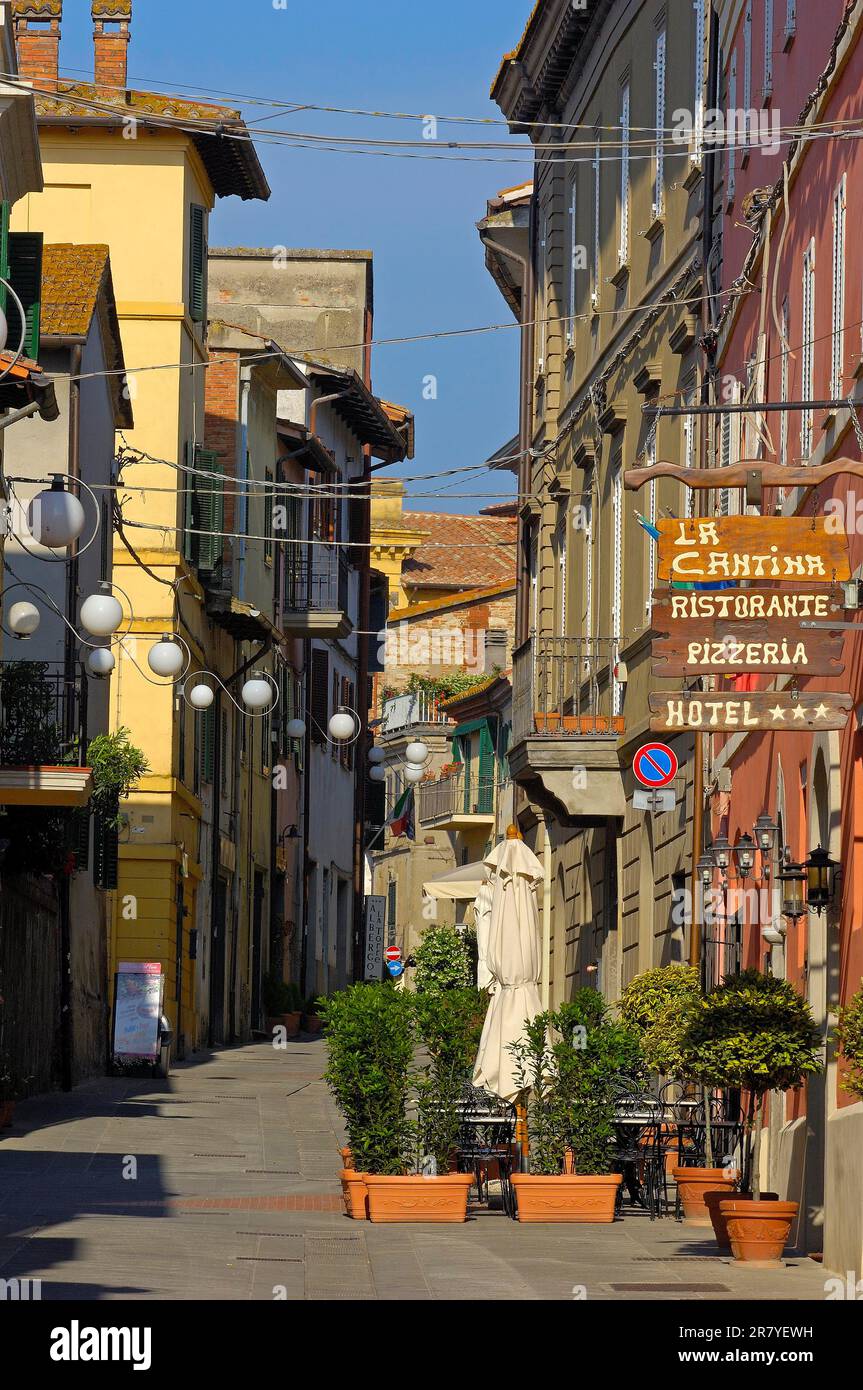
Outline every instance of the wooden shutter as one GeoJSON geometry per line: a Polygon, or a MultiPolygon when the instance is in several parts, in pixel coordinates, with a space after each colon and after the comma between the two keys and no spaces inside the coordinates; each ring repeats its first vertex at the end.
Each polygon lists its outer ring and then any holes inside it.
{"type": "MultiPolygon", "coordinates": [[[[34,360],[38,358],[40,341],[43,241],[43,233],[8,233],[8,278],[24,307],[26,319],[24,355],[34,360]]],[[[13,301],[6,307],[9,320],[9,348],[17,350],[21,329],[18,310],[13,301]]]]}
{"type": "MultiPolygon", "coordinates": [[[[9,280],[9,238],[10,204],[4,201],[0,205],[0,278],[9,280]]],[[[5,285],[0,283],[0,307],[6,312],[8,293],[5,285]]]]}
{"type": "Polygon", "coordinates": [[[207,268],[206,209],[193,204],[190,211],[190,251],[189,314],[194,322],[201,323],[205,320],[207,307],[207,268]]]}
{"type": "Polygon", "coordinates": [[[197,568],[205,574],[211,574],[220,565],[224,551],[225,539],[221,532],[225,530],[225,494],[224,465],[219,457],[209,449],[195,448],[195,466],[204,474],[220,474],[219,478],[195,476],[196,523],[195,530],[201,532],[197,537],[197,568]]]}
{"type": "Polygon", "coordinates": [[[109,808],[97,810],[94,819],[94,882],[96,887],[105,891],[114,891],[118,886],[119,837],[116,822],[119,802],[109,808]]]}
{"type": "Polygon", "coordinates": [[[314,742],[321,744],[326,742],[328,716],[329,718],[329,657],[327,652],[313,648],[311,656],[311,682],[310,703],[312,724],[311,729],[311,737],[314,742]]]}
{"type": "Polygon", "coordinates": [[[213,704],[202,713],[202,774],[204,781],[212,782],[214,773],[215,737],[216,733],[215,706],[213,704]]]}
{"type": "Polygon", "coordinates": [[[480,730],[477,800],[477,808],[480,813],[489,814],[493,807],[495,775],[495,765],[494,746],[489,726],[486,722],[480,730]]]}
{"type": "Polygon", "coordinates": [[[72,828],[73,848],[76,872],[86,871],[89,861],[90,807],[85,806],[76,809],[73,813],[72,820],[72,828]]]}

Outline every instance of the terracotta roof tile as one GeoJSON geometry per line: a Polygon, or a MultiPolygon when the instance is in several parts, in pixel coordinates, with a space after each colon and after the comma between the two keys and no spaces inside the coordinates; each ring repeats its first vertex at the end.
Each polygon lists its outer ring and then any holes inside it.
{"type": "Polygon", "coordinates": [[[45,336],[87,336],[107,269],[109,257],[108,245],[86,245],[58,244],[45,246],[43,256],[41,333],[45,336]]]}
{"type": "Polygon", "coordinates": [[[517,530],[517,519],[477,515],[467,516],[441,513],[404,511],[402,519],[404,526],[429,535],[403,566],[403,582],[408,586],[447,588],[476,588],[509,579],[515,575],[517,530]]]}

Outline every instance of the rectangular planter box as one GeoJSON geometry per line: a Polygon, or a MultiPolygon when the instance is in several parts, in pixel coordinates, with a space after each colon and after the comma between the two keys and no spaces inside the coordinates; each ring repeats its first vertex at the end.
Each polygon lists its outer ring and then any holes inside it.
{"type": "Polygon", "coordinates": [[[574,716],[535,712],[534,718],[536,733],[585,734],[622,734],[625,730],[625,719],[621,716],[589,715],[574,716]]]}
{"type": "Polygon", "coordinates": [[[411,1176],[384,1177],[367,1174],[364,1177],[368,1198],[369,1219],[374,1223],[462,1223],[466,1221],[468,1196],[473,1180],[470,1174],[454,1174],[431,1177],[411,1176]]]}
{"type": "Polygon", "coordinates": [[[514,1174],[511,1179],[517,1198],[519,1221],[527,1223],[562,1223],[609,1224],[614,1221],[617,1191],[622,1181],[621,1174],[595,1176],[514,1174]]]}

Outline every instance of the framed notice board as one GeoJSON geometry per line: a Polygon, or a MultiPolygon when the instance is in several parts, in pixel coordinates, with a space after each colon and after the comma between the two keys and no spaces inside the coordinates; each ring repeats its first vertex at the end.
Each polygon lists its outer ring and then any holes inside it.
{"type": "Polygon", "coordinates": [[[112,1055],[118,1059],[129,1060],[155,1061],[159,1054],[159,1037],[164,995],[164,976],[159,963],[122,963],[115,977],[115,987],[112,1041],[112,1055]]]}

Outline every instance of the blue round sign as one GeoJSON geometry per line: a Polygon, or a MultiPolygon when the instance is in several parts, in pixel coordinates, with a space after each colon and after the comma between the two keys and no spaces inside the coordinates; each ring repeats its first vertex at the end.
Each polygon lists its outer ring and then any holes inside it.
{"type": "Polygon", "coordinates": [[[400,961],[387,961],[386,964],[387,969],[393,978],[399,978],[404,972],[404,964],[400,961]]]}
{"type": "Polygon", "coordinates": [[[659,742],[646,744],[639,749],[633,761],[633,771],[637,780],[650,789],[658,789],[668,786],[677,776],[679,769],[678,757],[668,745],[659,742]]]}

